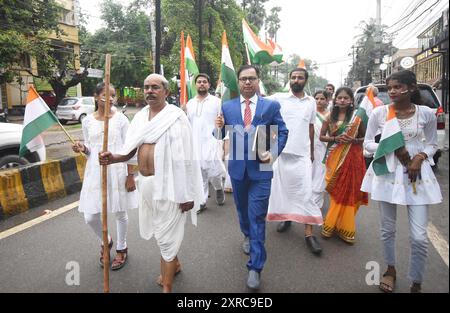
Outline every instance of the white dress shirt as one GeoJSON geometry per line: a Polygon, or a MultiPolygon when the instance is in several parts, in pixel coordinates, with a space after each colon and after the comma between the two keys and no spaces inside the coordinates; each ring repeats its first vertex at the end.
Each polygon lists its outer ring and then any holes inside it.
{"type": "MultiPolygon", "coordinates": [[[[258,99],[258,97],[256,94],[251,98],[249,99],[250,101],[251,117],[252,122],[255,115],[258,99]]],[[[241,107],[242,119],[244,122],[245,111],[246,105],[245,100],[246,100],[241,94],[240,99],[241,107]]]]}

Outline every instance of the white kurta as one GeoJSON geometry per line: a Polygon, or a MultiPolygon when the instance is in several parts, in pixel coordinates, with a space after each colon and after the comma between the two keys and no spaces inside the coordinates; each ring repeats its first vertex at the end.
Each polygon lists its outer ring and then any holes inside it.
{"type": "Polygon", "coordinates": [[[217,140],[213,135],[215,128],[215,121],[221,110],[221,100],[215,96],[209,95],[203,101],[199,101],[197,97],[194,98],[189,101],[186,106],[187,110],[187,115],[192,127],[194,149],[198,157],[199,157],[201,169],[207,172],[208,177],[217,177],[225,175],[226,170],[222,160],[223,150],[223,143],[221,140],[217,140]]]}
{"type": "MultiPolygon", "coordinates": [[[[92,113],[82,121],[82,127],[84,139],[84,143],[90,152],[88,157],[84,174],[84,179],[82,189],[80,195],[79,211],[90,214],[97,214],[102,212],[102,204],[101,167],[99,163],[98,155],[103,149],[103,132],[104,122],[96,120],[92,113]]],[[[125,187],[127,174],[127,164],[123,163],[119,163],[108,166],[108,173],[107,178],[108,182],[107,197],[108,211],[113,212],[122,212],[134,208],[138,206],[137,192],[127,192],[125,187]]],[[[129,124],[128,120],[121,112],[116,112],[109,122],[108,152],[117,153],[123,148],[129,124]]]]}
{"type": "Polygon", "coordinates": [[[205,204],[208,198],[209,190],[209,183],[211,183],[215,191],[223,189],[222,177],[226,175],[226,168],[222,160],[223,154],[223,140],[218,140],[212,135],[215,128],[215,121],[221,110],[221,100],[215,96],[209,95],[205,99],[201,100],[197,97],[190,100],[186,105],[187,111],[187,115],[192,127],[193,137],[194,149],[200,161],[200,165],[202,173],[203,187],[203,200],[202,204],[205,204]]]}
{"type": "Polygon", "coordinates": [[[121,153],[125,155],[139,147],[144,143],[155,144],[155,175],[151,177],[145,177],[140,175],[138,185],[140,196],[139,206],[140,226],[140,233],[143,238],[148,240],[155,236],[163,257],[167,261],[171,261],[177,254],[184,235],[185,213],[181,213],[179,204],[194,201],[194,207],[191,211],[192,224],[197,225],[197,215],[202,199],[202,184],[200,166],[193,149],[192,131],[188,119],[182,110],[175,106],[166,104],[165,108],[149,122],[149,106],[144,107],[133,119],[127,137],[125,146],[121,153]]]}
{"type": "Polygon", "coordinates": [[[283,151],[273,165],[274,175],[272,182],[271,193],[267,218],[268,221],[293,221],[305,224],[322,224],[323,220],[320,208],[313,208],[310,204],[312,193],[312,167],[310,151],[310,144],[309,128],[311,124],[315,124],[316,112],[316,104],[315,99],[309,96],[299,99],[291,93],[287,94],[277,94],[269,98],[278,101],[281,106],[281,114],[289,131],[289,134],[286,146],[283,151]]]}
{"type": "MultiPolygon", "coordinates": [[[[394,172],[376,177],[371,164],[364,178],[361,189],[362,191],[370,193],[372,200],[404,205],[419,205],[436,204],[442,202],[442,196],[438,182],[431,167],[434,164],[433,157],[437,149],[437,123],[435,114],[430,108],[423,106],[416,106],[416,114],[411,118],[400,122],[407,150],[412,157],[421,152],[427,153],[428,159],[422,163],[421,172],[421,179],[418,179],[416,183],[417,194],[414,194],[412,185],[404,168],[397,158],[395,158],[396,166],[394,172]]],[[[375,109],[372,113],[369,120],[364,145],[365,149],[370,153],[375,153],[378,147],[374,140],[375,135],[381,132],[386,121],[387,107],[381,107],[375,109]]]]}
{"type": "Polygon", "coordinates": [[[324,202],[324,193],[326,186],[325,178],[326,172],[326,167],[323,161],[326,153],[327,147],[326,143],[320,141],[320,133],[322,128],[323,122],[327,117],[329,115],[321,115],[318,111],[317,113],[314,128],[315,132],[314,137],[314,159],[312,171],[312,195],[311,199],[310,204],[313,208],[317,208],[322,209],[324,202]]]}

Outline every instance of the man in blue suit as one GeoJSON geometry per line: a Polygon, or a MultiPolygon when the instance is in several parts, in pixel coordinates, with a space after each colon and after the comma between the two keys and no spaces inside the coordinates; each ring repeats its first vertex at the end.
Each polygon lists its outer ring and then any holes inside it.
{"type": "Polygon", "coordinates": [[[266,260],[265,237],[266,218],[273,174],[271,165],[276,157],[281,153],[287,141],[288,131],[280,113],[280,106],[278,102],[262,98],[257,95],[259,88],[259,69],[250,65],[244,65],[238,72],[239,85],[241,96],[224,103],[221,116],[216,119],[216,125],[222,132],[222,139],[225,134],[224,126],[229,133],[230,139],[230,156],[228,167],[233,189],[233,195],[238,214],[241,230],[245,237],[243,244],[244,253],[251,255],[247,264],[249,272],[247,286],[252,289],[258,289],[260,285],[260,274],[263,269],[266,260]],[[264,129],[278,129],[277,133],[268,132],[268,137],[276,138],[276,143],[267,151],[258,157],[253,149],[257,126],[264,129]]]}

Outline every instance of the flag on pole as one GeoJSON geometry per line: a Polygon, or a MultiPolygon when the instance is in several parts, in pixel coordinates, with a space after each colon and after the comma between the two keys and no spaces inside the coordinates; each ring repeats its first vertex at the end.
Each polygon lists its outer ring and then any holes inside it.
{"type": "Polygon", "coordinates": [[[281,46],[280,46],[275,42],[271,39],[268,39],[268,41],[272,49],[273,59],[274,57],[275,62],[279,63],[283,63],[284,62],[283,58],[283,54],[281,46]]]}
{"type": "Polygon", "coordinates": [[[243,26],[243,32],[244,42],[246,45],[250,58],[251,63],[260,65],[269,64],[275,61],[281,63],[282,61],[278,61],[279,57],[275,58],[274,55],[274,50],[270,44],[265,44],[253,31],[245,20],[244,18],[242,22],[243,26]]]}
{"type": "Polygon", "coordinates": [[[189,100],[195,97],[197,93],[195,86],[195,78],[198,73],[199,75],[199,70],[195,61],[195,56],[191,37],[188,34],[186,41],[185,59],[186,71],[186,75],[187,95],[189,100]]]}
{"type": "Polygon", "coordinates": [[[38,94],[34,87],[30,85],[28,92],[27,101],[24,118],[22,136],[19,153],[20,158],[28,152],[26,151],[34,152],[44,146],[44,142],[40,134],[55,124],[58,124],[58,119],[49,108],[43,99],[38,94]]]}
{"type": "Polygon", "coordinates": [[[233,65],[230,53],[226,35],[226,31],[224,31],[222,38],[222,50],[221,65],[220,82],[221,86],[220,90],[222,102],[235,98],[239,95],[239,89],[237,81],[236,73],[233,65]]]}
{"type": "Polygon", "coordinates": [[[356,117],[360,118],[365,127],[367,127],[368,120],[373,110],[377,105],[376,104],[374,95],[372,87],[368,87],[367,90],[366,95],[362,101],[356,113],[356,117]]]}
{"type": "Polygon", "coordinates": [[[298,67],[299,68],[305,69],[306,71],[306,65],[304,59],[300,59],[300,61],[298,67]]]}
{"type": "Polygon", "coordinates": [[[188,101],[187,97],[186,80],[186,73],[185,52],[185,44],[184,33],[182,30],[181,34],[180,47],[180,105],[184,106],[185,105],[186,105],[188,101]]]}
{"type": "Polygon", "coordinates": [[[377,151],[376,151],[372,165],[374,171],[377,176],[383,175],[394,172],[395,168],[395,151],[400,148],[405,146],[405,142],[398,120],[397,121],[395,110],[393,105],[388,105],[390,106],[386,106],[387,114],[386,122],[383,129],[377,151]]]}
{"type": "Polygon", "coordinates": [[[263,80],[260,80],[259,85],[259,94],[262,96],[267,96],[268,94],[267,95],[267,90],[264,85],[262,81],[263,80]]]}

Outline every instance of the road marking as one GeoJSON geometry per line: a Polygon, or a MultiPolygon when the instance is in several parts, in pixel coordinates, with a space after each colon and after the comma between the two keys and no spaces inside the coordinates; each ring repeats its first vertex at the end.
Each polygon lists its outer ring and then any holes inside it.
{"type": "Polygon", "coordinates": [[[443,237],[433,223],[429,222],[427,229],[429,238],[435,248],[447,266],[448,268],[449,266],[449,245],[448,243],[443,237]]]}
{"type": "Polygon", "coordinates": [[[48,220],[65,213],[79,206],[79,201],[76,201],[59,209],[52,211],[49,213],[17,226],[0,233],[0,240],[1,240],[18,233],[48,220]]]}

